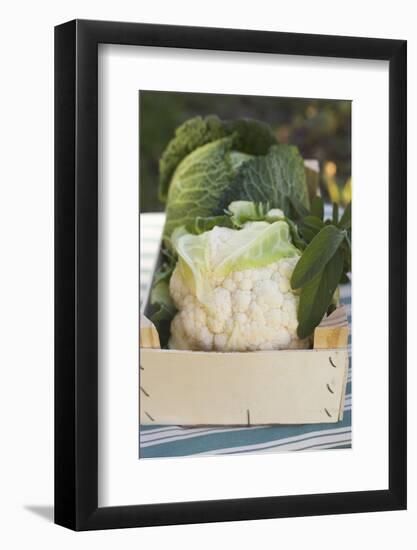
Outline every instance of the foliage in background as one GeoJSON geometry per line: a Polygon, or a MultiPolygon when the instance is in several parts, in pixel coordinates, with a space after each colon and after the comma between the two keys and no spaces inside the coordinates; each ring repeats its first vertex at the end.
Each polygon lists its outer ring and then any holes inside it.
{"type": "Polygon", "coordinates": [[[321,175],[320,185],[323,194],[329,201],[344,205],[350,202],[351,194],[350,180],[351,172],[351,101],[345,101],[287,98],[280,98],[186,93],[141,91],[140,96],[140,187],[141,212],[164,210],[165,206],[158,198],[158,163],[163,151],[173,136],[176,128],[186,120],[196,115],[206,116],[215,113],[218,117],[226,119],[253,118],[266,122],[272,127],[277,139],[281,143],[289,143],[298,146],[303,157],[316,159],[320,161],[321,175]]]}

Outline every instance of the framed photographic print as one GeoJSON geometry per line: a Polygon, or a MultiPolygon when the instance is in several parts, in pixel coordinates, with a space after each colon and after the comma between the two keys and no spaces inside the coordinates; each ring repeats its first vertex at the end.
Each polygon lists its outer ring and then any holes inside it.
{"type": "Polygon", "coordinates": [[[55,522],[75,530],[83,530],[393,510],[406,508],[406,41],[394,40],[76,20],[55,28],[55,247],[56,269],[55,390],[55,522]]]}

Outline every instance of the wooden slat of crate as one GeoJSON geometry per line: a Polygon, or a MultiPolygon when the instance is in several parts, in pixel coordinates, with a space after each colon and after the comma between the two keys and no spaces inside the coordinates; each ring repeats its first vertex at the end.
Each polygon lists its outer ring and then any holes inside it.
{"type": "Polygon", "coordinates": [[[140,348],[153,348],[157,349],[160,348],[160,342],[159,335],[153,323],[143,315],[141,315],[140,320],[140,348]]]}
{"type": "Polygon", "coordinates": [[[344,348],[348,345],[349,328],[345,306],[341,306],[321,322],[314,332],[314,349],[321,349],[344,348]]]}
{"type": "Polygon", "coordinates": [[[141,390],[140,394],[141,422],[145,424],[229,425],[296,424],[304,423],[335,422],[340,420],[343,413],[344,386],[348,367],[348,355],[346,350],[309,350],[238,353],[196,352],[169,350],[141,349],[141,390]]]}

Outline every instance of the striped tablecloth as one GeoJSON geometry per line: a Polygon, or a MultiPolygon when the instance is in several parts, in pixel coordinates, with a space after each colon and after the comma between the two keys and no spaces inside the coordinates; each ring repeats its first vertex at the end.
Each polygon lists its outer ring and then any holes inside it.
{"type": "MultiPolygon", "coordinates": [[[[194,428],[175,426],[140,426],[140,458],[172,457],[192,455],[201,455],[280,452],[324,449],[351,448],[351,360],[350,358],[348,380],[343,420],[335,424],[290,425],[228,428],[220,427],[207,428],[201,427],[194,428]]],[[[164,214],[154,213],[141,214],[140,225],[140,243],[141,303],[145,302],[158,251],[164,218],[164,214]]],[[[341,301],[346,305],[350,324],[351,320],[351,285],[344,285],[341,289],[341,301]]],[[[349,336],[349,359],[351,341],[349,336]]]]}

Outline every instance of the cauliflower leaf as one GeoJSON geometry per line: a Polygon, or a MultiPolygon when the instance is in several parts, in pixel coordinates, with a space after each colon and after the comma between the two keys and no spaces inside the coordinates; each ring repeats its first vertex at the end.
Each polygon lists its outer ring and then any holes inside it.
{"type": "Polygon", "coordinates": [[[199,235],[194,235],[180,229],[174,232],[172,242],[179,257],[177,266],[191,293],[198,297],[201,302],[207,305],[211,303],[210,294],[216,279],[225,277],[232,272],[264,267],[283,258],[292,258],[300,254],[297,248],[292,244],[288,224],[282,220],[271,223],[265,222],[247,222],[243,228],[239,230],[222,227],[216,227],[199,235]]]}

